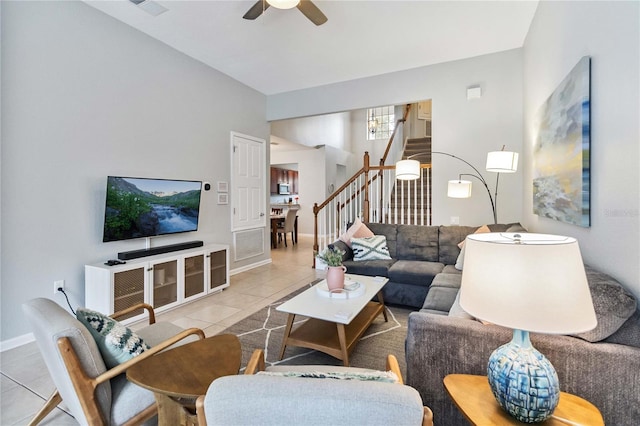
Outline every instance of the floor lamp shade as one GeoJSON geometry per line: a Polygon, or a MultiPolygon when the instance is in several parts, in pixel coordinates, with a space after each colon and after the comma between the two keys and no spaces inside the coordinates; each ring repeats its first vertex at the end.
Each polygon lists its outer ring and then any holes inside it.
{"type": "Polygon", "coordinates": [[[396,163],[396,179],[403,180],[417,180],[420,176],[420,162],[416,160],[408,159],[406,160],[401,160],[396,163]]]}
{"type": "Polygon", "coordinates": [[[448,197],[453,198],[467,198],[471,197],[472,187],[472,182],[465,180],[449,180],[448,183],[448,189],[447,193],[448,197]]]}
{"type": "Polygon", "coordinates": [[[558,403],[560,391],[557,374],[549,360],[532,346],[529,337],[529,332],[557,334],[571,334],[592,330],[597,323],[594,309],[578,244],[574,238],[551,235],[539,234],[488,233],[469,235],[465,241],[465,260],[460,293],[460,305],[468,313],[484,321],[514,329],[512,341],[494,350],[488,362],[487,373],[490,386],[499,404],[511,415],[520,421],[528,423],[540,422],[550,417],[558,403]]]}
{"type": "Polygon", "coordinates": [[[486,170],[491,172],[504,173],[514,173],[517,171],[518,159],[518,153],[514,152],[506,151],[494,151],[487,154],[486,170]]]}

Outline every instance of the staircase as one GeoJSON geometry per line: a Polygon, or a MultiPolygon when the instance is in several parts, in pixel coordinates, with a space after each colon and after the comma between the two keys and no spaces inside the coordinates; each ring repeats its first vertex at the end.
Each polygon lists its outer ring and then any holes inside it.
{"type": "MultiPolygon", "coordinates": [[[[407,105],[402,119],[398,120],[378,166],[371,164],[368,152],[364,153],[363,166],[322,203],[314,203],[313,209],[314,215],[314,254],[321,251],[346,231],[348,224],[358,217],[365,222],[377,223],[408,224],[426,226],[431,225],[431,122],[427,120],[425,137],[408,139],[402,149],[403,159],[415,155],[415,159],[421,162],[421,178],[411,181],[398,181],[395,177],[395,166],[385,164],[397,131],[406,120],[411,110],[411,105],[407,105]]],[[[316,259],[314,255],[313,266],[316,259]]]]}
{"type": "MultiPolygon", "coordinates": [[[[430,181],[423,176],[415,181],[396,181],[396,187],[391,194],[390,207],[389,212],[387,212],[387,223],[417,224],[422,225],[431,224],[431,188],[430,181]]],[[[408,138],[404,147],[402,159],[413,157],[422,163],[431,163],[431,136],[421,138],[409,139],[408,138]]],[[[428,122],[428,134],[430,134],[430,122],[428,122]]]]}

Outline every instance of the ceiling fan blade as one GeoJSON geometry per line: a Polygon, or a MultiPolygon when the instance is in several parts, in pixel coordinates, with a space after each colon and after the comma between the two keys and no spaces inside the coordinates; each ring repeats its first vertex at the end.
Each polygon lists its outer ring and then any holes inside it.
{"type": "Polygon", "coordinates": [[[269,3],[263,0],[259,0],[244,14],[243,19],[254,20],[262,14],[269,7],[269,3]]]}
{"type": "Polygon", "coordinates": [[[297,7],[303,14],[317,26],[324,24],[328,19],[318,7],[309,0],[301,0],[297,7]]]}

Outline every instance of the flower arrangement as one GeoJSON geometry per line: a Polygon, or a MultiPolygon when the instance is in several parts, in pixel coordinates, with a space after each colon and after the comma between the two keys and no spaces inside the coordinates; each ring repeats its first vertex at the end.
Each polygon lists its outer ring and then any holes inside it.
{"type": "Polygon", "coordinates": [[[317,255],[317,257],[327,264],[329,267],[341,266],[342,264],[343,255],[345,254],[345,251],[337,248],[333,246],[329,246],[317,255]]]}

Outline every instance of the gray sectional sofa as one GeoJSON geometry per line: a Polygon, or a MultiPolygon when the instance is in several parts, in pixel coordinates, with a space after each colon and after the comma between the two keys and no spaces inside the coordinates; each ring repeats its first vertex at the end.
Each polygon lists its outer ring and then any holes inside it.
{"type": "MultiPolygon", "coordinates": [[[[366,223],[367,227],[376,235],[385,235],[391,260],[376,260],[354,261],[352,249],[342,241],[336,241],[332,245],[344,251],[343,263],[349,273],[370,276],[383,276],[390,279],[383,289],[384,303],[408,306],[419,310],[423,305],[430,286],[438,274],[461,274],[454,266],[460,252],[458,245],[469,234],[475,232],[478,227],[462,226],[430,226],[366,223]]],[[[488,225],[491,232],[518,232],[524,229],[519,224],[506,224],[488,225]]],[[[455,297],[455,292],[451,291],[451,300],[455,297]]]]}
{"type": "MultiPolygon", "coordinates": [[[[462,310],[457,301],[462,272],[453,265],[463,269],[458,244],[479,227],[392,225],[367,223],[373,234],[386,236],[391,260],[354,261],[351,249],[340,240],[333,244],[345,251],[343,262],[349,273],[387,276],[390,281],[384,288],[385,303],[409,306],[420,310],[410,313],[405,347],[407,384],[418,390],[425,405],[431,407],[437,425],[468,425],[444,389],[443,378],[451,373],[486,375],[487,362],[493,350],[511,340],[513,330],[490,324],[483,324],[462,310]]],[[[575,336],[531,334],[532,344],[551,361],[559,376],[561,390],[585,398],[597,406],[602,413],[606,424],[619,426],[636,425],[640,416],[640,310],[634,296],[612,277],[585,265],[598,322],[596,329],[575,336]]],[[[489,225],[491,232],[526,232],[519,224],[489,225]]]]}

